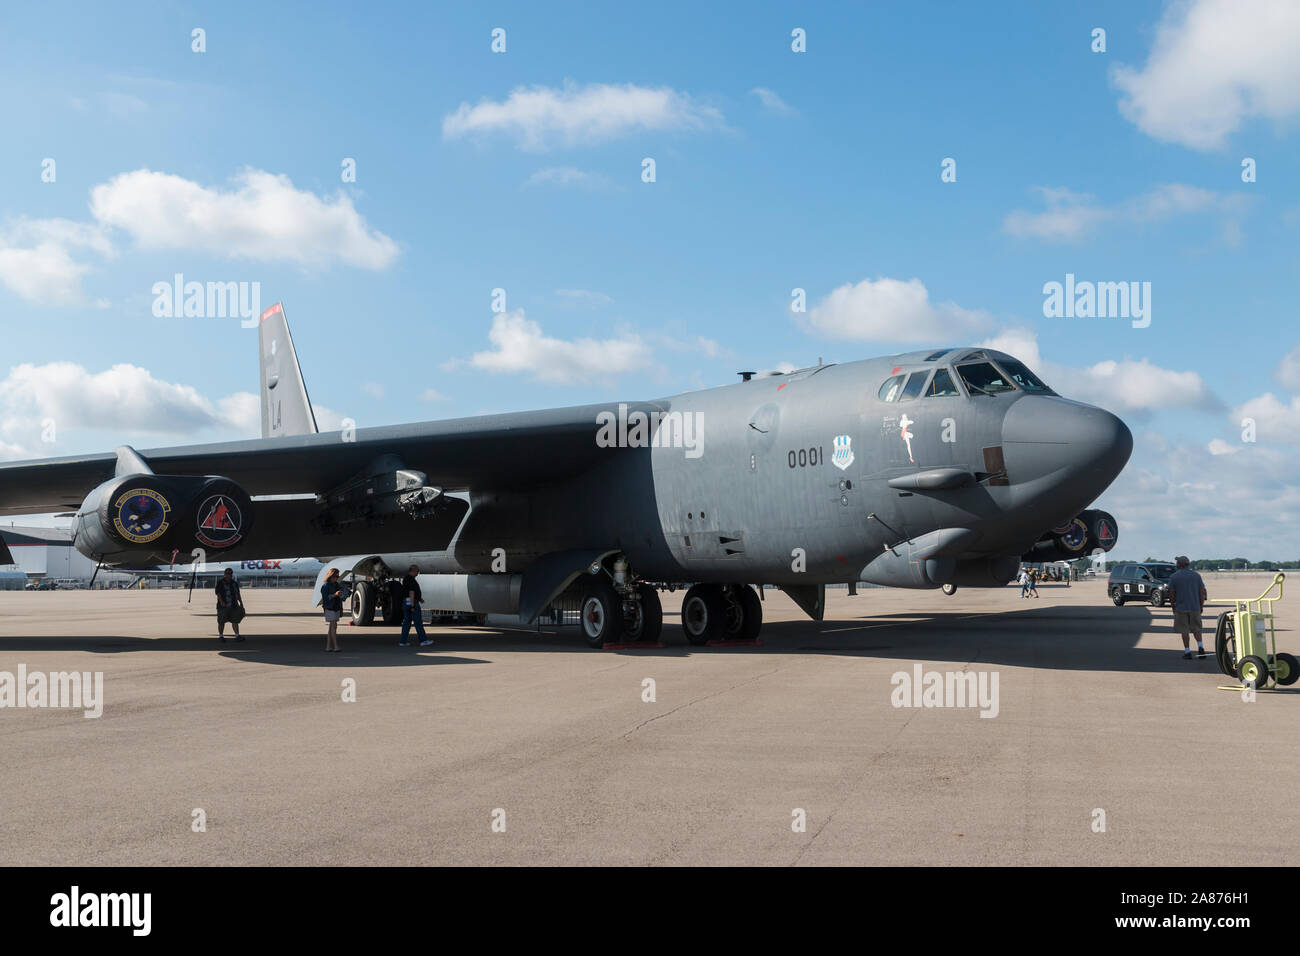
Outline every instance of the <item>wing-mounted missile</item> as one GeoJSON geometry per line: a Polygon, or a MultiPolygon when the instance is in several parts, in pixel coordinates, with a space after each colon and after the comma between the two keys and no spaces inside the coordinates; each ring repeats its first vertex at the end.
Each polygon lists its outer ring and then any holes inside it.
{"type": "Polygon", "coordinates": [[[196,547],[210,553],[224,551],[244,541],[253,523],[253,503],[240,484],[221,476],[159,475],[128,445],[118,449],[114,476],[91,491],[73,518],[73,542],[78,551],[94,560],[109,564],[132,563],[165,563],[177,552],[189,555],[196,547]]]}
{"type": "Polygon", "coordinates": [[[396,455],[384,455],[377,459],[366,469],[353,478],[328,492],[317,496],[316,503],[322,507],[314,523],[319,530],[332,533],[348,525],[363,522],[368,526],[377,526],[398,513],[418,518],[433,516],[445,498],[442,489],[428,485],[426,473],[405,467],[396,455]]]}

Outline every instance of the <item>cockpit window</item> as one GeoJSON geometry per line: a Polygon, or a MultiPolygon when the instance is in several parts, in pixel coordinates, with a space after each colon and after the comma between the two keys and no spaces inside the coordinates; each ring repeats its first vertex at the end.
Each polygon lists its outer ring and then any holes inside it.
{"type": "Polygon", "coordinates": [[[974,393],[992,394],[1016,390],[1015,386],[1008,381],[1006,376],[992,364],[987,361],[978,363],[958,366],[957,371],[968,388],[974,393]]]}
{"type": "Polygon", "coordinates": [[[1051,392],[1050,388],[1039,379],[1022,363],[1014,359],[999,359],[999,364],[1017,385],[1029,392],[1051,392]]]}
{"type": "Polygon", "coordinates": [[[896,401],[900,392],[905,375],[896,375],[883,383],[879,390],[878,395],[881,401],[888,402],[896,401]]]}
{"type": "Polygon", "coordinates": [[[910,375],[898,401],[907,401],[916,399],[923,393],[928,375],[928,372],[915,372],[910,375]]]}
{"type": "Polygon", "coordinates": [[[942,368],[937,370],[927,392],[927,397],[946,396],[959,396],[959,392],[952,379],[947,369],[942,368]]]}
{"type": "Polygon", "coordinates": [[[952,351],[949,347],[948,349],[941,349],[933,352],[926,356],[925,361],[928,362],[933,362],[952,351]]]}

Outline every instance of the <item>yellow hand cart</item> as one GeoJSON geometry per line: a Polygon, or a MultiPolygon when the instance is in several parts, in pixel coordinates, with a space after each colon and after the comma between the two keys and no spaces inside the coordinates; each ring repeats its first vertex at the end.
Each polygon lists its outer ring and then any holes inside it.
{"type": "Polygon", "coordinates": [[[1223,599],[1207,602],[1213,604],[1232,604],[1235,608],[1219,615],[1215,633],[1215,652],[1218,665],[1226,676],[1235,677],[1244,684],[1251,683],[1258,689],[1265,687],[1271,678],[1279,685],[1292,685],[1300,678],[1300,661],[1290,653],[1276,653],[1274,618],[1274,604],[1282,598],[1284,573],[1278,572],[1266,590],[1255,599],[1223,599]],[[1270,596],[1275,587],[1277,591],[1276,596],[1270,596]]]}

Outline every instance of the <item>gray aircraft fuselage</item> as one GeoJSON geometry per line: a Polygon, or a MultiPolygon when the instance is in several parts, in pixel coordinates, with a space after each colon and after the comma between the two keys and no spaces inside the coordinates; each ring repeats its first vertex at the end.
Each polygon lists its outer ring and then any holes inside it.
{"type": "MultiPolygon", "coordinates": [[[[925,352],[826,366],[687,393],[649,404],[698,423],[697,447],[625,447],[575,478],[529,492],[474,493],[466,521],[446,551],[414,555],[424,572],[492,572],[501,553],[512,573],[551,551],[619,549],[640,577],[673,583],[750,581],[774,584],[814,584],[866,580],[928,588],[950,580],[993,585],[983,561],[1020,557],[1045,530],[1072,518],[1093,501],[1120,472],[1132,449],[1131,433],[1117,417],[1103,410],[1049,394],[1016,390],[992,395],[972,391],[886,402],[877,393],[892,375],[942,368],[954,375],[952,360],[973,350],[957,348],[938,361],[925,361],[925,352]],[[916,475],[942,487],[892,488],[888,482],[916,475]],[[926,565],[937,554],[950,562],[926,565]]],[[[982,349],[994,361],[1011,357],[982,349]]]]}

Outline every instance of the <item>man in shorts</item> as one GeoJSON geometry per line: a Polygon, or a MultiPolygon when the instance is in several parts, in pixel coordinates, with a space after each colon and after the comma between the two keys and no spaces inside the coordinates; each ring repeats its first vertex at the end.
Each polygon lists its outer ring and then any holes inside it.
{"type": "Polygon", "coordinates": [[[1170,578],[1168,587],[1170,601],[1173,608],[1174,626],[1180,632],[1184,649],[1184,659],[1192,659],[1189,640],[1189,632],[1195,632],[1198,649],[1197,658],[1205,658],[1206,654],[1202,641],[1202,613],[1207,594],[1201,575],[1190,569],[1189,557],[1180,556],[1175,559],[1177,570],[1170,578]]]}

